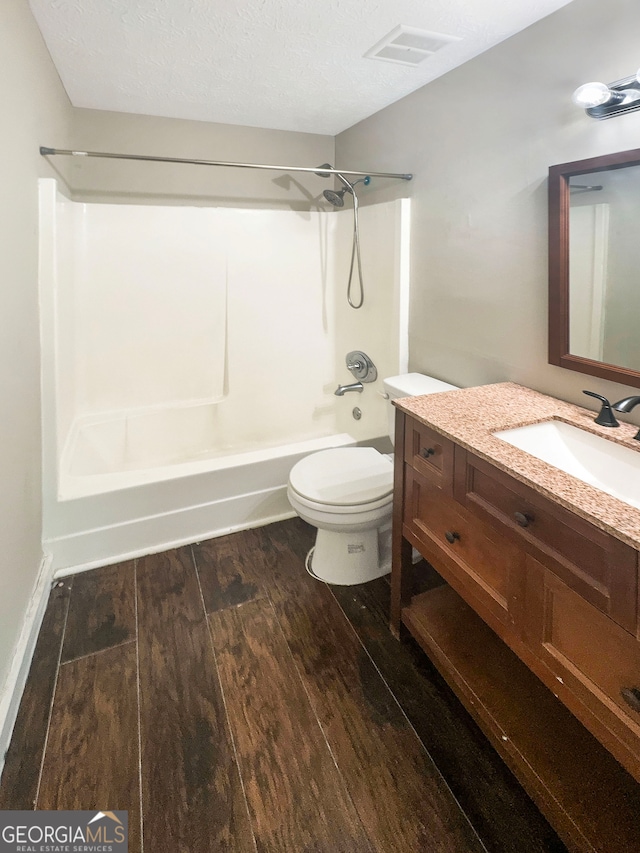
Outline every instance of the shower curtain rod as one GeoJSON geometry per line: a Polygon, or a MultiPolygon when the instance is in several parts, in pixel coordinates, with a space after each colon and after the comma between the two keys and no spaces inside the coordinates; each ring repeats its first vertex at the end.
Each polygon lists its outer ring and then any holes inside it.
{"type": "Polygon", "coordinates": [[[282,171],[289,172],[305,172],[326,175],[343,175],[394,178],[410,181],[413,176],[412,174],[404,174],[380,172],[371,172],[330,168],[271,165],[208,160],[175,158],[146,155],[124,154],[52,148],[41,146],[40,151],[41,156],[58,155],[144,161],[213,166],[218,166],[282,171]]]}

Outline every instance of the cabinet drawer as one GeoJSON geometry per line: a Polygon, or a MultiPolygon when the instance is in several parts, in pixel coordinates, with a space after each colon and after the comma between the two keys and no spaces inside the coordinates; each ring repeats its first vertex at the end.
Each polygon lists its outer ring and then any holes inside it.
{"type": "Polygon", "coordinates": [[[499,533],[487,527],[429,480],[405,465],[405,532],[423,554],[463,597],[471,597],[473,605],[483,616],[490,614],[501,623],[510,625],[514,622],[523,596],[523,557],[515,546],[499,533]]]}
{"type": "Polygon", "coordinates": [[[407,417],[405,429],[405,461],[425,477],[431,479],[447,492],[452,495],[453,482],[454,444],[449,440],[411,417],[407,417]]]}
{"type": "Polygon", "coordinates": [[[544,564],[590,603],[635,635],[637,628],[637,554],[634,549],[541,495],[522,483],[458,447],[456,451],[456,476],[455,493],[458,500],[482,519],[498,521],[504,533],[544,564]]]}
{"type": "Polygon", "coordinates": [[[588,727],[593,728],[593,717],[604,726],[604,731],[594,731],[636,776],[640,767],[640,643],[600,611],[588,603],[550,571],[536,561],[528,560],[527,576],[528,641],[539,658],[555,676],[555,683],[549,684],[555,692],[568,690],[572,696],[562,695],[563,699],[588,727]],[[611,742],[611,732],[620,743],[611,742]],[[573,695],[580,705],[571,701],[573,695]]]}

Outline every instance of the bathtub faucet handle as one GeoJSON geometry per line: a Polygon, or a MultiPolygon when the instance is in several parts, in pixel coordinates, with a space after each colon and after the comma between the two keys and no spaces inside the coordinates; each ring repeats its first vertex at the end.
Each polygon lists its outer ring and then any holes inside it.
{"type": "Polygon", "coordinates": [[[358,382],[368,383],[376,381],[377,377],[377,370],[374,364],[368,356],[363,351],[351,351],[346,356],[346,364],[347,368],[358,382]]]}

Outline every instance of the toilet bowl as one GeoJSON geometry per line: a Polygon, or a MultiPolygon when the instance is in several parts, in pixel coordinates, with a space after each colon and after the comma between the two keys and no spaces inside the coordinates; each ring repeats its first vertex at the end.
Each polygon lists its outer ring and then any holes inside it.
{"type": "MultiPolygon", "coordinates": [[[[306,565],[308,572],[319,580],[338,585],[354,585],[380,577],[391,570],[391,525],[393,494],[393,458],[370,447],[340,447],[317,452],[302,459],[291,468],[287,492],[290,505],[302,519],[317,528],[316,543],[307,556],[306,565]]],[[[416,373],[387,378],[383,384],[390,401],[402,397],[456,389],[453,385],[416,373]]],[[[392,440],[395,408],[389,403],[389,433],[392,440]]]]}
{"type": "Polygon", "coordinates": [[[369,447],[354,447],[324,450],[306,457],[295,465],[291,472],[288,485],[288,497],[292,507],[300,517],[318,529],[315,545],[307,560],[307,570],[317,578],[333,584],[350,585],[365,582],[387,573],[390,569],[390,525],[393,491],[393,464],[390,458],[369,447]]]}

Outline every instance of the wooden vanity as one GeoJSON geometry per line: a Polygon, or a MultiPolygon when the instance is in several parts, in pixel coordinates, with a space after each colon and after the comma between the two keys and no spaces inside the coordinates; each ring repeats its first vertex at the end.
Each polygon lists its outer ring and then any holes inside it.
{"type": "Polygon", "coordinates": [[[491,435],[495,431],[555,417],[630,446],[637,429],[626,424],[611,433],[593,423],[594,414],[508,382],[397,401],[391,628],[398,635],[403,625],[417,639],[571,851],[609,853],[640,850],[640,642],[638,560],[640,545],[640,511],[581,482],[491,435]],[[416,547],[446,582],[421,594],[411,546],[416,547]]]}

